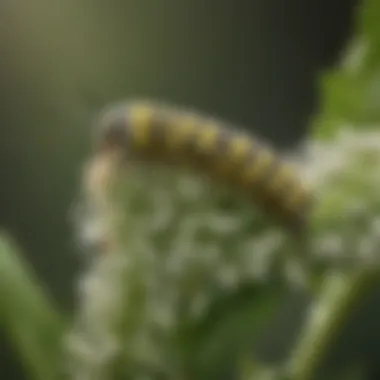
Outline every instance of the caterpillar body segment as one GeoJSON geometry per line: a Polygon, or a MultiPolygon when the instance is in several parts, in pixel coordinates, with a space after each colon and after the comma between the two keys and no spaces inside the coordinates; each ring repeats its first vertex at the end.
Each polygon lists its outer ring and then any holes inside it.
{"type": "Polygon", "coordinates": [[[291,167],[287,164],[268,146],[253,136],[214,119],[200,116],[193,113],[151,103],[133,102],[112,109],[105,113],[100,121],[99,149],[117,149],[127,156],[129,160],[157,161],[172,165],[178,165],[193,168],[214,179],[232,186],[243,192],[254,202],[279,217],[286,226],[297,229],[303,229],[312,203],[312,196],[294,173],[291,167]]]}

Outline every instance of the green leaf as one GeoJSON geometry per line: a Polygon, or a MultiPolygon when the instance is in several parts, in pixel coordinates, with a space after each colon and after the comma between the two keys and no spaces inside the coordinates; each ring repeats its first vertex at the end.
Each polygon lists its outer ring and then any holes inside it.
{"type": "Polygon", "coordinates": [[[330,138],[343,127],[348,125],[363,129],[377,128],[380,120],[380,29],[379,25],[380,9],[378,0],[368,0],[358,9],[357,16],[355,37],[351,40],[345,50],[340,64],[324,73],[320,79],[321,110],[315,118],[313,128],[313,136],[319,139],[330,138]]]}
{"type": "Polygon", "coordinates": [[[10,339],[20,354],[23,363],[31,378],[38,380],[53,380],[57,378],[62,370],[61,346],[63,333],[63,322],[61,317],[53,306],[39,283],[34,277],[28,264],[23,259],[8,237],[3,234],[0,238],[0,322],[3,326],[10,339]]]}

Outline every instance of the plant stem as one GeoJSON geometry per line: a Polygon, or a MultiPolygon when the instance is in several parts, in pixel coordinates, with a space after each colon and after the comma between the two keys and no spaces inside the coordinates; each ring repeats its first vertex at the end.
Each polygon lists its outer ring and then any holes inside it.
{"type": "Polygon", "coordinates": [[[0,238],[0,321],[3,325],[6,332],[20,354],[23,363],[30,377],[36,380],[55,380],[61,373],[61,347],[63,332],[63,320],[53,306],[27,264],[22,258],[17,249],[10,243],[10,239],[2,234],[0,238]]]}
{"type": "Polygon", "coordinates": [[[351,273],[346,273],[335,271],[326,276],[317,300],[310,311],[309,318],[300,337],[298,345],[294,351],[288,368],[289,376],[292,380],[310,380],[315,378],[316,373],[320,367],[327,353],[328,348],[349,316],[351,311],[357,303],[372,287],[374,281],[379,280],[379,271],[370,267],[357,269],[351,273]]]}

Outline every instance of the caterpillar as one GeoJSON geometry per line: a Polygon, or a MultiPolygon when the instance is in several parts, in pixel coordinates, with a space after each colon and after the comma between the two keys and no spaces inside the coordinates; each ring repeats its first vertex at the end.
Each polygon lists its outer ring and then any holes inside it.
{"type": "Polygon", "coordinates": [[[195,169],[204,175],[228,185],[242,192],[252,201],[279,219],[285,226],[298,231],[305,227],[313,197],[288,164],[267,144],[255,137],[233,126],[215,119],[165,105],[136,101],[114,107],[104,112],[97,122],[98,134],[96,149],[102,151],[109,149],[121,151],[130,160],[140,160],[157,162],[195,169]]]}

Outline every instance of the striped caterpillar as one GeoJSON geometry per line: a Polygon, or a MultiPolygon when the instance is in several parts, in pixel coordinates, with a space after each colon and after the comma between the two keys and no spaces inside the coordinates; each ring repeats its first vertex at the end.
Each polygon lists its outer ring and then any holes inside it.
{"type": "Polygon", "coordinates": [[[246,133],[214,119],[170,107],[144,102],[132,102],[112,108],[104,113],[98,123],[99,133],[96,148],[99,152],[110,151],[118,151],[130,160],[150,161],[190,168],[242,192],[251,200],[279,219],[286,226],[294,230],[303,230],[312,202],[312,196],[294,173],[291,167],[287,164],[267,145],[246,133]]]}

